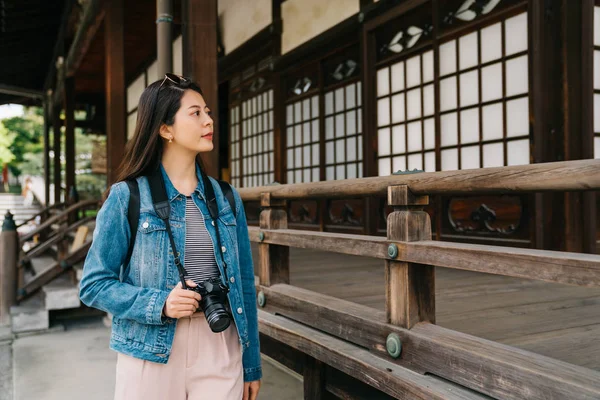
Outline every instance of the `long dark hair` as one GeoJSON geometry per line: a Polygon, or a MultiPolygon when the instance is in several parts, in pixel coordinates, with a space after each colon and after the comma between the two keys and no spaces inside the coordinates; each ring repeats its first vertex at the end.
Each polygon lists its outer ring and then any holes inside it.
{"type": "MultiPolygon", "coordinates": [[[[185,79],[177,85],[168,80],[159,80],[151,84],[143,91],[139,101],[136,125],[133,136],[126,147],[124,156],[118,169],[117,182],[148,175],[158,167],[162,158],[164,143],[159,131],[162,124],[170,125],[174,123],[175,116],[181,105],[181,99],[187,89],[193,90],[203,95],[201,87],[189,79],[185,79]]],[[[104,200],[109,194],[110,186],[104,194],[104,200]]],[[[196,158],[200,162],[199,157],[196,158]]]]}

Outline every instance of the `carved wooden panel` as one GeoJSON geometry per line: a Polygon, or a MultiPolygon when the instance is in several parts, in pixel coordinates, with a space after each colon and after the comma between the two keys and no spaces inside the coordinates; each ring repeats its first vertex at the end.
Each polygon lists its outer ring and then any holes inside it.
{"type": "Polygon", "coordinates": [[[475,197],[454,197],[446,200],[445,217],[443,223],[443,233],[455,234],[480,235],[503,237],[527,237],[528,233],[526,228],[527,220],[525,213],[524,197],[516,196],[479,196],[475,197]]]}
{"type": "Polygon", "coordinates": [[[357,227],[364,228],[364,200],[360,199],[345,199],[343,200],[333,200],[328,202],[326,215],[325,216],[325,223],[328,225],[334,225],[350,227],[357,227]]]}
{"type": "Polygon", "coordinates": [[[310,224],[317,225],[319,222],[319,205],[318,201],[314,200],[301,200],[299,201],[292,201],[288,202],[288,222],[291,224],[310,224]]]}

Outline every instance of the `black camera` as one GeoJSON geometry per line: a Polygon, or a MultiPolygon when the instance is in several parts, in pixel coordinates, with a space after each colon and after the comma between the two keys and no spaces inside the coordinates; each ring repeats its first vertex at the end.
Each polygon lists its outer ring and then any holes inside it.
{"type": "Polygon", "coordinates": [[[193,290],[201,295],[200,306],[199,310],[204,312],[207,321],[209,326],[213,332],[218,333],[223,331],[229,327],[231,320],[231,315],[229,309],[227,295],[229,288],[222,283],[220,278],[212,278],[199,284],[195,287],[189,287],[189,290],[193,290]]]}

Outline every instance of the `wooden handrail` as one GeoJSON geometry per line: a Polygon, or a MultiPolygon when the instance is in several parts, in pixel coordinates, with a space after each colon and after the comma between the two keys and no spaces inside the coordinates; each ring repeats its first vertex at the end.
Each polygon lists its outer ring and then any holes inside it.
{"type": "Polygon", "coordinates": [[[20,237],[20,242],[22,243],[32,238],[36,235],[40,233],[52,225],[62,220],[67,218],[71,213],[79,210],[84,209],[90,206],[99,204],[98,200],[85,200],[70,206],[59,214],[52,217],[47,220],[43,223],[39,225],[36,229],[20,237]]]}
{"type": "MultiPolygon", "coordinates": [[[[349,369],[335,358],[360,365],[353,355],[355,345],[366,348],[384,358],[389,357],[385,346],[391,343],[390,354],[401,345],[403,354],[397,359],[387,358],[404,372],[429,373],[495,398],[512,399],[547,397],[589,399],[600,399],[600,372],[447,329],[435,325],[435,266],[588,287],[600,287],[600,256],[596,255],[432,241],[430,215],[422,209],[429,204],[429,195],[452,194],[492,194],[600,190],[600,159],[448,172],[425,173],[290,185],[280,185],[240,189],[243,201],[260,200],[261,211],[258,228],[249,227],[250,240],[258,243],[259,274],[258,303],[266,313],[261,313],[261,333],[280,341],[291,342],[292,347],[306,354],[308,381],[308,390],[319,390],[319,375],[324,373],[320,362],[361,379],[360,373],[349,369]],[[313,249],[382,259],[385,273],[385,310],[381,311],[299,288],[290,285],[289,247],[313,249]],[[287,200],[323,198],[350,198],[387,195],[387,204],[395,208],[387,217],[387,236],[383,237],[288,229],[287,200]],[[329,352],[326,336],[319,336],[323,341],[316,342],[310,338],[323,332],[347,343],[342,355],[329,352]]],[[[374,368],[366,383],[384,392],[390,375],[382,374],[374,368]]],[[[392,383],[404,390],[411,390],[412,382],[401,379],[392,383]]]]}
{"type": "MultiPolygon", "coordinates": [[[[278,284],[270,287],[258,286],[257,290],[264,294],[266,300],[263,311],[283,316],[345,341],[370,350],[400,367],[420,373],[430,373],[493,397],[503,399],[575,398],[592,400],[600,398],[600,372],[466,334],[450,330],[430,323],[420,323],[409,330],[386,322],[384,312],[361,305],[290,285],[278,284]],[[386,337],[391,333],[397,334],[402,343],[402,356],[394,360],[386,353],[386,337]]],[[[266,330],[263,322],[263,332],[270,335],[274,332],[266,330]]],[[[373,379],[372,385],[382,384],[373,379]]]]}
{"type": "Polygon", "coordinates": [[[260,332],[267,335],[327,364],[395,398],[404,398],[430,400],[438,399],[451,400],[477,400],[490,399],[488,397],[446,382],[434,376],[425,376],[398,366],[389,360],[372,353],[365,349],[288,319],[259,310],[258,315],[260,332]]]}
{"type": "Polygon", "coordinates": [[[414,194],[423,195],[450,194],[496,194],[564,191],[577,191],[600,190],[600,160],[578,160],[517,166],[399,175],[297,184],[266,186],[240,189],[239,193],[244,201],[260,201],[262,193],[269,193],[273,199],[344,198],[386,195],[389,186],[400,185],[408,185],[414,194]]]}
{"type": "Polygon", "coordinates": [[[250,240],[254,242],[309,249],[376,258],[458,269],[572,285],[590,287],[600,287],[600,255],[482,245],[435,241],[431,240],[427,241],[408,242],[390,241],[386,237],[284,229],[267,230],[256,227],[248,227],[250,240]],[[392,258],[388,255],[388,245],[396,245],[398,257],[392,258]],[[262,231],[265,238],[261,241],[259,236],[262,231]]]}
{"type": "Polygon", "coordinates": [[[70,268],[75,264],[85,259],[92,242],[88,241],[76,250],[68,255],[62,260],[57,261],[44,271],[36,276],[35,278],[18,290],[17,300],[21,301],[30,296],[40,289],[45,285],[63,273],[69,268],[70,268]]]}
{"type": "Polygon", "coordinates": [[[34,220],[38,217],[40,217],[44,214],[47,213],[53,209],[66,206],[65,205],[65,203],[57,203],[43,209],[32,217],[26,220],[17,226],[17,228],[21,227],[34,220]]]}
{"type": "Polygon", "coordinates": [[[41,254],[46,250],[57,243],[64,239],[66,234],[77,229],[81,226],[86,224],[91,221],[95,220],[95,216],[91,216],[82,219],[60,231],[48,239],[44,242],[30,249],[20,261],[18,265],[19,268],[26,262],[35,257],[41,254]]]}

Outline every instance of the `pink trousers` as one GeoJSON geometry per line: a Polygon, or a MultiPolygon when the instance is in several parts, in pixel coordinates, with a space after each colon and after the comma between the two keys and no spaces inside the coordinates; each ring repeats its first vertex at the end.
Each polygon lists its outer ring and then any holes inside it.
{"type": "Polygon", "coordinates": [[[167,364],[160,364],[135,358],[119,353],[117,360],[116,373],[115,400],[199,400],[203,399],[220,400],[241,400],[243,395],[243,373],[241,351],[236,329],[233,323],[222,333],[213,333],[210,329],[203,313],[195,313],[190,317],[178,319],[171,355],[167,364]]]}

